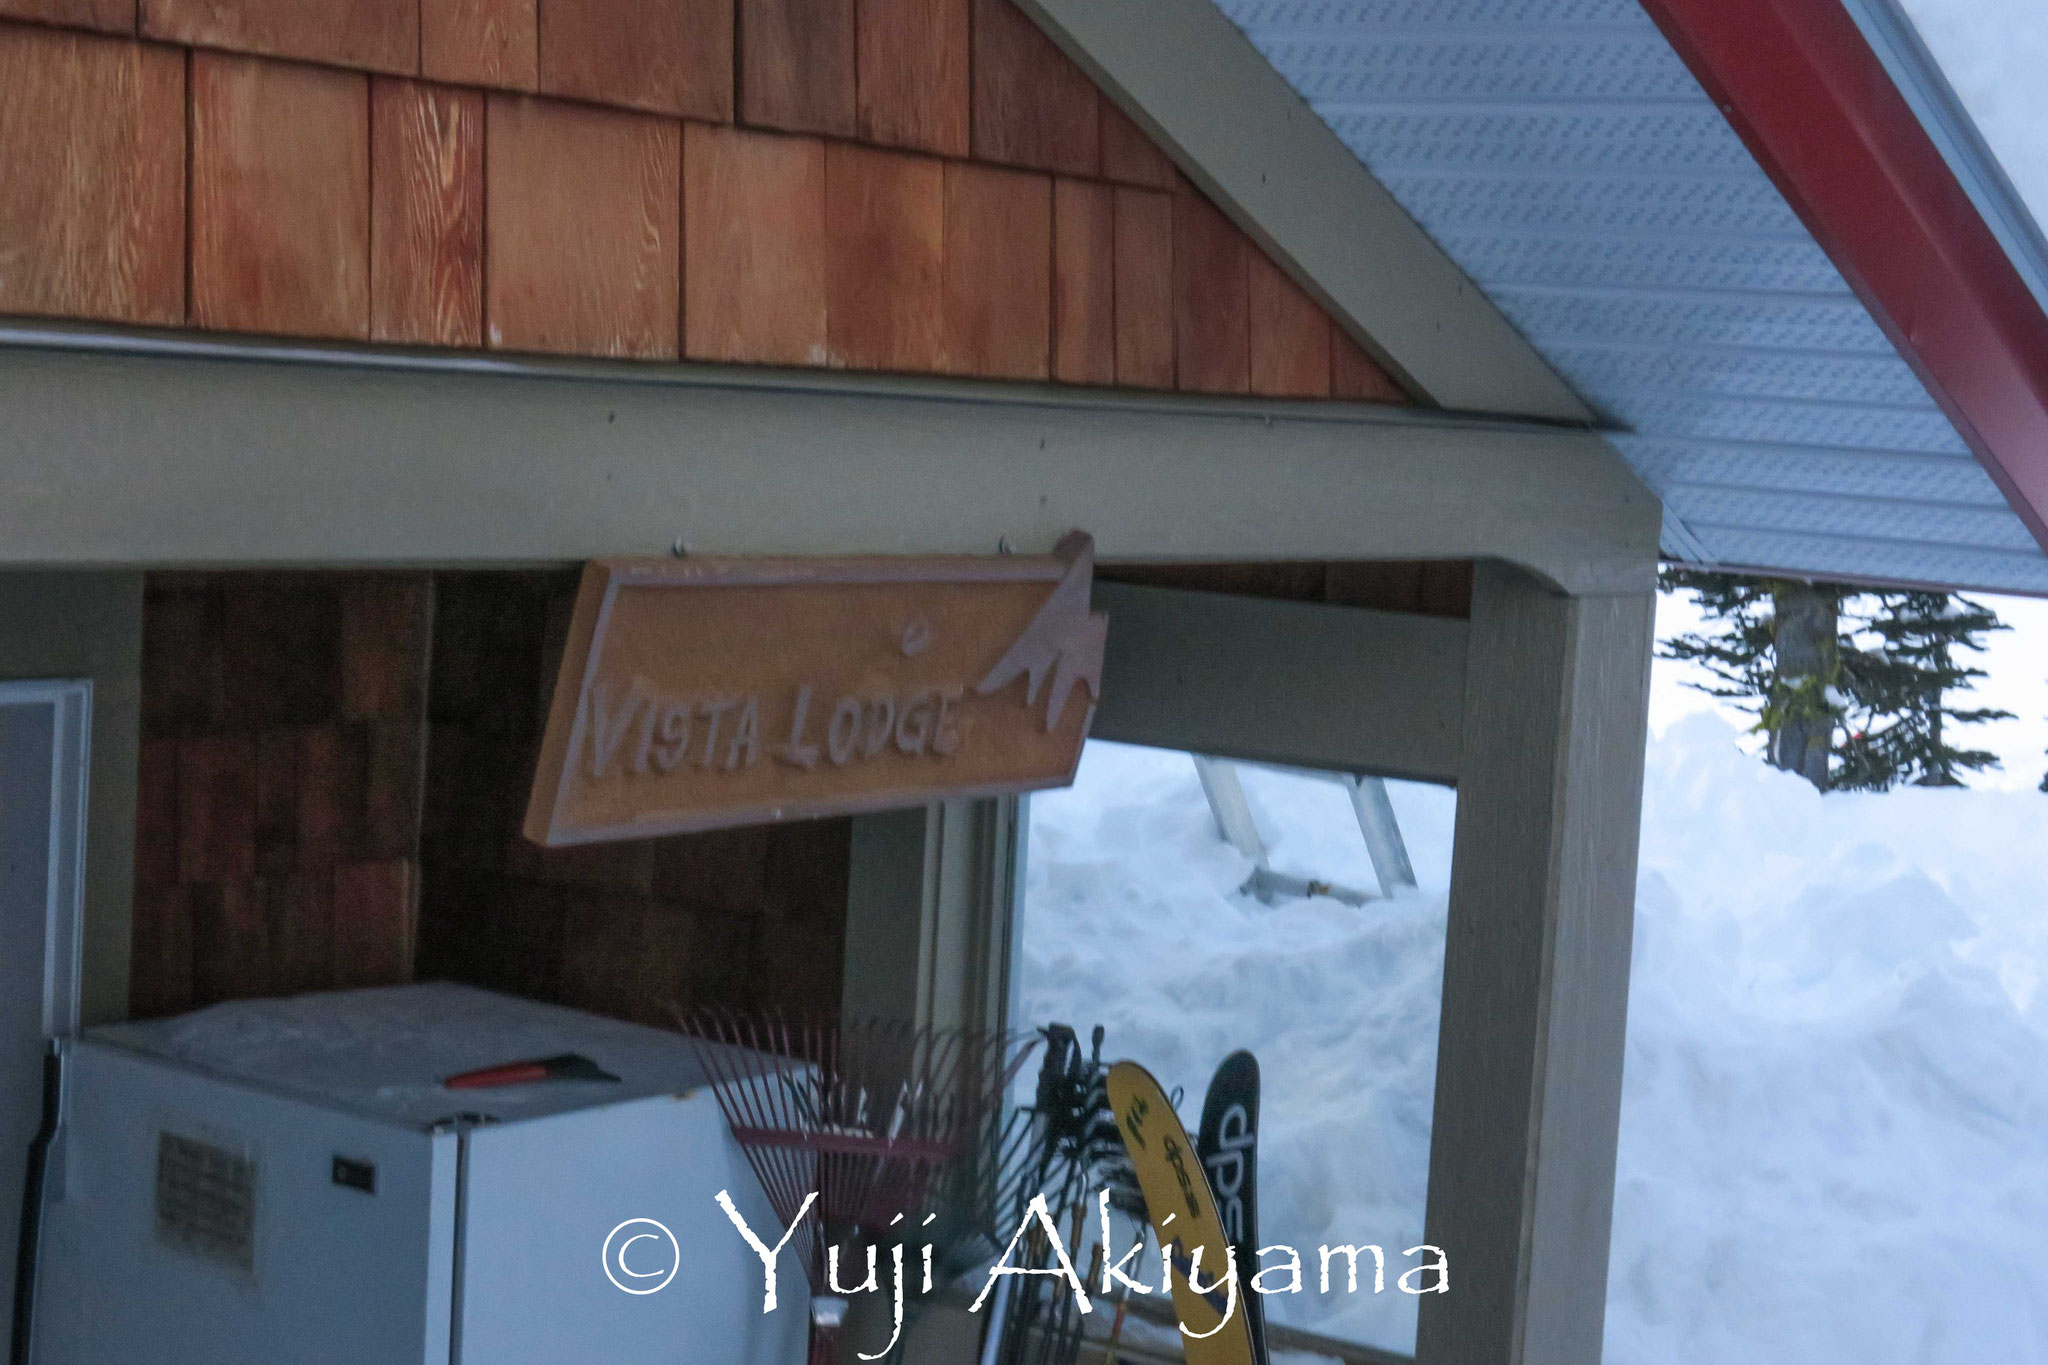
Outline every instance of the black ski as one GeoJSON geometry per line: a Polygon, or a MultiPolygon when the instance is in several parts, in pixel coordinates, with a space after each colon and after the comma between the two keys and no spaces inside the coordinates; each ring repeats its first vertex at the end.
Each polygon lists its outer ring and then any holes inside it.
{"type": "Polygon", "coordinates": [[[1262,1301],[1252,1289],[1252,1280],[1258,1269],[1256,1215],[1256,1163],[1259,1098],[1259,1070],[1252,1053],[1240,1050],[1227,1057],[1216,1070],[1206,1094],[1196,1143],[1198,1156],[1207,1173],[1226,1235],[1235,1249],[1241,1295],[1258,1363],[1268,1365],[1262,1301]]]}

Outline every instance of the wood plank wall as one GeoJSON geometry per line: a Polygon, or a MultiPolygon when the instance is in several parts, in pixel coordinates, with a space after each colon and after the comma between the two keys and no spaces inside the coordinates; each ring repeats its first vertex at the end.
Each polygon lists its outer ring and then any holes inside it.
{"type": "Polygon", "coordinates": [[[1407,396],[1007,0],[0,0],[0,312],[243,333],[628,358],[802,365],[1225,393],[1403,402],[1407,396]]]}

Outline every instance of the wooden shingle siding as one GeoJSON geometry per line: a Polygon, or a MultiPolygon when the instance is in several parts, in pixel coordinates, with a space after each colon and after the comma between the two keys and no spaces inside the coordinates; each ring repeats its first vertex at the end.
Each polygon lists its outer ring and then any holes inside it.
{"type": "Polygon", "coordinates": [[[16,18],[117,33],[133,33],[136,29],[138,0],[0,0],[0,18],[16,18]]]}
{"type": "Polygon", "coordinates": [[[684,137],[684,354],[693,359],[787,365],[823,365],[826,361],[826,302],[825,147],[821,141],[690,123],[684,137]]]}
{"type": "Polygon", "coordinates": [[[401,983],[412,979],[414,958],[416,869],[411,858],[337,864],[333,872],[334,921],[333,986],[344,989],[401,983]]]}
{"type": "Polygon", "coordinates": [[[1295,398],[1405,403],[1402,389],[1176,168],[1169,157],[1009,0],[0,0],[0,143],[12,157],[0,182],[0,312],[420,347],[855,369],[1295,398]],[[190,46],[77,32],[84,25],[131,27],[190,46]]]}
{"type": "Polygon", "coordinates": [[[132,1010],[147,1017],[228,998],[403,981],[410,975],[425,748],[426,665],[431,617],[430,580],[419,573],[252,573],[151,575],[144,597],[143,736],[138,770],[132,1010]]]}
{"type": "Polygon", "coordinates": [[[1176,330],[1174,320],[1174,196],[1164,192],[1118,187],[1114,192],[1114,277],[1115,381],[1125,387],[1164,389],[1174,387],[1176,375],[1176,330]]]}
{"type": "Polygon", "coordinates": [[[419,51],[419,0],[141,0],[140,27],[145,36],[207,48],[296,59],[329,65],[401,74],[417,74],[419,51]]]}
{"type": "Polygon", "coordinates": [[[0,272],[0,311],[159,325],[180,324],[185,313],[185,60],[177,50],[27,26],[0,26],[0,272]]]}
{"type": "Polygon", "coordinates": [[[1080,176],[1095,176],[1101,171],[1099,93],[1090,79],[1029,19],[1008,0],[975,0],[973,15],[973,95],[972,154],[978,159],[1080,176]]]}
{"type": "Polygon", "coordinates": [[[1160,189],[1175,189],[1178,183],[1177,169],[1169,157],[1115,104],[1105,98],[1100,101],[1102,173],[1105,179],[1160,189]]]}
{"type": "Polygon", "coordinates": [[[1331,395],[1334,399],[1395,404],[1405,404],[1411,401],[1404,389],[1333,320],[1331,324],[1331,395]]]}
{"type": "Polygon", "coordinates": [[[1185,391],[1226,394],[1250,391],[1249,264],[1254,249],[1239,228],[1191,187],[1173,194],[1174,238],[1174,319],[1179,387],[1185,391]]]}
{"type": "Polygon", "coordinates": [[[944,368],[954,373],[990,378],[1041,380],[1049,375],[1051,334],[1052,198],[1049,176],[955,162],[945,166],[944,368]]]}
{"type": "Polygon", "coordinates": [[[679,354],[681,125],[651,116],[507,96],[492,96],[487,110],[487,341],[493,348],[648,359],[675,359],[679,354]]]}
{"type": "Polygon", "coordinates": [[[1054,183],[1054,351],[1053,378],[1065,384],[1106,385],[1115,383],[1116,357],[1114,280],[1114,189],[1099,183],[1062,178],[1054,183]]]}
{"type": "Polygon", "coordinates": [[[191,66],[191,321],[204,328],[302,336],[365,339],[369,333],[369,143],[368,78],[364,75],[200,51],[191,66]]]}
{"type": "Polygon", "coordinates": [[[189,883],[209,883],[252,877],[255,870],[256,746],[252,737],[236,734],[212,734],[182,740],[176,750],[179,829],[177,867],[179,880],[189,883]]]}
{"type": "Polygon", "coordinates": [[[392,78],[377,78],[372,84],[372,340],[474,348],[482,345],[484,97],[481,93],[392,78]]]}
{"type": "Polygon", "coordinates": [[[1321,309],[1300,287],[1263,253],[1252,251],[1249,262],[1249,315],[1251,392],[1264,396],[1295,398],[1327,398],[1330,394],[1332,365],[1329,322],[1321,309]]]}
{"type": "Polygon", "coordinates": [[[835,1018],[840,1004],[851,825],[847,819],[808,821],[598,846],[542,850],[518,833],[542,717],[535,701],[554,680],[545,622],[574,598],[575,574],[480,572],[438,575],[430,704],[429,798],[424,804],[417,975],[464,981],[661,1026],[674,1025],[673,1009],[700,1006],[780,1010],[795,1018],[835,1018]]]}
{"type": "Polygon", "coordinates": [[[193,926],[190,888],[175,882],[151,884],[138,881],[132,914],[129,1011],[136,1017],[149,1018],[181,1013],[194,1005],[193,926]]]}
{"type": "Polygon", "coordinates": [[[399,574],[349,578],[340,593],[338,622],[339,704],[342,715],[354,720],[408,720],[418,715],[426,692],[426,654],[431,618],[430,584],[424,576],[399,574]]]}
{"type": "Polygon", "coordinates": [[[858,0],[858,135],[863,141],[957,157],[968,156],[970,111],[969,0],[858,0]]]}
{"type": "Polygon", "coordinates": [[[263,979],[256,987],[253,994],[284,994],[332,988],[338,981],[335,935],[335,878],[331,870],[314,873],[273,876],[261,882],[268,959],[263,968],[263,979]]]}
{"type": "Polygon", "coordinates": [[[751,126],[852,137],[856,129],[854,0],[738,0],[738,39],[740,56],[738,114],[740,121],[751,126]]]}
{"type": "Polygon", "coordinates": [[[428,79],[472,86],[532,91],[538,86],[539,41],[537,0],[421,0],[421,74],[428,79]]]}
{"type": "Polygon", "coordinates": [[[734,0],[546,0],[539,33],[539,90],[592,102],[722,122],[733,118],[734,0]]]}
{"type": "Polygon", "coordinates": [[[300,728],[296,727],[275,727],[257,732],[255,817],[256,873],[260,876],[277,876],[293,872],[298,867],[299,815],[300,728]]]}
{"type": "Polygon", "coordinates": [[[934,372],[941,370],[945,163],[920,156],[835,143],[826,146],[828,352],[832,364],[853,369],[934,372]]]}
{"type": "Polygon", "coordinates": [[[269,994],[270,928],[261,886],[251,880],[212,882],[190,888],[193,930],[193,994],[197,1004],[269,994]]]}

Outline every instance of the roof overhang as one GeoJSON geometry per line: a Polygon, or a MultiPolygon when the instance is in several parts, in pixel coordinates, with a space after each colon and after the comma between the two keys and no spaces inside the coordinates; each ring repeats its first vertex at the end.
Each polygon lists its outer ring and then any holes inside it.
{"type": "Polygon", "coordinates": [[[1183,171],[1380,359],[1429,400],[1448,409],[1588,425],[1593,412],[1224,15],[1211,0],[1016,0],[1175,161],[1183,171]]]}
{"type": "Polygon", "coordinates": [[[2048,547],[2048,315],[1850,11],[1835,0],[1641,0],[1648,11],[1995,480],[2037,541],[2048,547]]]}
{"type": "Polygon", "coordinates": [[[1895,0],[1440,0],[1323,4],[1276,0],[1018,0],[1214,198],[1417,391],[1442,406],[1597,425],[1665,504],[1663,553],[1680,562],[1789,576],[2048,594],[2048,248],[1895,0]]]}

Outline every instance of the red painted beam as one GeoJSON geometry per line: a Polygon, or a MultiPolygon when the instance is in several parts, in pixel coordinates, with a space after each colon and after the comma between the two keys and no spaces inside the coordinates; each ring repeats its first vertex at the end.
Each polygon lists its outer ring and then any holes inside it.
{"type": "Polygon", "coordinates": [[[1641,0],[1650,14],[1961,433],[2044,549],[2048,549],[2048,319],[1839,0],[1641,0]]]}

